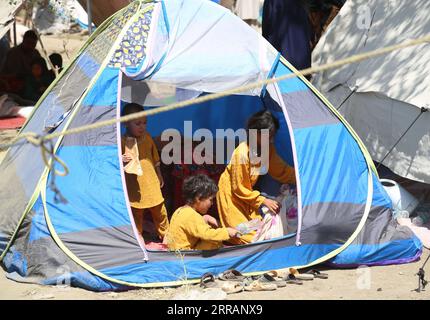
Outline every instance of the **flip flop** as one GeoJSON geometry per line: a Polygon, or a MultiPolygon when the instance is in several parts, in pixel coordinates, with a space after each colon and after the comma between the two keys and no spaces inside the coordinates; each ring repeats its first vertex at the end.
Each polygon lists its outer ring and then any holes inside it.
{"type": "Polygon", "coordinates": [[[203,274],[200,280],[200,286],[204,288],[218,288],[219,286],[215,281],[215,276],[211,273],[208,272],[208,273],[203,274]]]}
{"type": "Polygon", "coordinates": [[[288,274],[290,273],[284,275],[283,279],[286,283],[287,284],[291,284],[302,285],[303,283],[302,281],[298,279],[292,274],[288,274]]]}
{"type": "Polygon", "coordinates": [[[327,273],[323,273],[315,269],[312,269],[308,271],[307,270],[306,274],[311,274],[316,278],[324,279],[328,279],[328,275],[327,273]]]}
{"type": "Polygon", "coordinates": [[[236,282],[224,281],[220,286],[221,289],[228,294],[238,293],[243,291],[244,290],[244,286],[242,283],[238,282],[236,282]]]}
{"type": "Polygon", "coordinates": [[[273,277],[274,278],[282,278],[277,271],[273,270],[267,272],[265,273],[273,277]]]}
{"type": "Polygon", "coordinates": [[[258,282],[259,281],[263,283],[271,283],[275,284],[278,288],[282,287],[286,287],[286,281],[282,280],[278,280],[270,274],[274,274],[273,273],[269,274],[270,273],[265,273],[258,278],[258,282]]]}
{"type": "Polygon", "coordinates": [[[234,269],[229,269],[231,270],[224,271],[218,278],[223,281],[241,281],[245,280],[246,277],[244,276],[238,271],[234,269]]]}
{"type": "Polygon", "coordinates": [[[312,274],[306,273],[301,274],[297,269],[293,268],[289,268],[289,274],[290,274],[294,275],[296,279],[300,280],[309,281],[307,280],[312,280],[316,277],[312,274]]]}
{"type": "Polygon", "coordinates": [[[277,285],[276,284],[268,283],[264,283],[258,280],[254,280],[249,284],[245,285],[244,289],[246,290],[244,291],[272,291],[277,289],[277,285]]]}

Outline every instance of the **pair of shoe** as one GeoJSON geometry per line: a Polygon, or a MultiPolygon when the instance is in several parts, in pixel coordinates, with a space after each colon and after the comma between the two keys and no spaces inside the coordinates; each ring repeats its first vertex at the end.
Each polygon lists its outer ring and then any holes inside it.
{"type": "Polygon", "coordinates": [[[296,268],[290,268],[283,275],[278,273],[277,271],[270,271],[258,276],[247,277],[235,269],[228,270],[219,275],[218,279],[222,281],[216,283],[215,276],[211,273],[206,273],[202,276],[200,284],[202,287],[209,288],[220,288],[228,294],[244,291],[272,291],[290,284],[302,285],[304,281],[312,280],[315,278],[328,279],[328,274],[312,269],[304,273],[300,273],[296,268]]]}
{"type": "Polygon", "coordinates": [[[300,286],[302,283],[302,281],[306,281],[313,280],[316,278],[324,279],[328,279],[328,274],[324,273],[321,272],[315,269],[313,269],[309,270],[304,273],[300,273],[297,269],[293,268],[289,268],[287,272],[285,272],[283,276],[282,275],[283,280],[287,281],[287,283],[299,284],[300,286]]]}
{"type": "Polygon", "coordinates": [[[297,269],[293,268],[289,268],[287,272],[282,275],[275,271],[270,271],[260,276],[256,277],[259,281],[265,283],[274,284],[278,287],[284,287],[288,284],[302,285],[303,281],[307,281],[312,280],[315,278],[328,279],[328,274],[319,271],[314,269],[312,269],[304,273],[300,273],[297,269]],[[281,278],[283,280],[277,280],[281,278]]]}
{"type": "Polygon", "coordinates": [[[226,280],[218,282],[216,281],[215,276],[211,273],[205,273],[201,278],[200,282],[200,286],[204,288],[218,288],[222,290],[228,294],[236,293],[240,292],[244,290],[244,286],[243,283],[236,281],[232,281],[226,280]]]}
{"type": "MultiPolygon", "coordinates": [[[[273,283],[271,278],[267,274],[267,278],[263,275],[255,278],[251,277],[246,277],[238,271],[234,269],[230,269],[220,274],[218,278],[221,281],[216,281],[215,276],[211,273],[206,273],[201,277],[200,286],[206,288],[217,288],[221,289],[228,294],[236,293],[244,291],[269,291],[276,290],[278,286],[282,286],[281,281],[274,281],[277,283],[273,283]]],[[[286,285],[284,282],[284,286],[286,285]]]]}
{"type": "Polygon", "coordinates": [[[286,285],[285,281],[277,280],[268,273],[258,276],[250,277],[246,277],[238,271],[234,269],[231,269],[226,271],[219,275],[219,279],[223,281],[229,281],[238,282],[242,284],[243,290],[248,291],[271,291],[275,290],[279,287],[285,287],[286,285]]]}

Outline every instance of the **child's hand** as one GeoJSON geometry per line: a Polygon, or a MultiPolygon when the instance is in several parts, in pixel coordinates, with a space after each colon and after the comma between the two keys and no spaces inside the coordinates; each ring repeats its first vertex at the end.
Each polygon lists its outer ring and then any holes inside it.
{"type": "Polygon", "coordinates": [[[229,227],[227,227],[227,230],[229,234],[230,238],[232,238],[240,236],[240,232],[237,230],[233,228],[229,227]]]}
{"type": "Polygon", "coordinates": [[[275,214],[279,213],[280,209],[280,205],[277,201],[266,198],[263,203],[273,214],[275,214]]]}
{"type": "Polygon", "coordinates": [[[131,156],[127,154],[123,154],[122,157],[122,159],[123,163],[127,163],[131,161],[132,160],[131,156]]]}
{"type": "Polygon", "coordinates": [[[206,223],[210,225],[215,228],[218,228],[219,226],[218,221],[213,217],[209,215],[204,215],[203,217],[206,223]]]}
{"type": "Polygon", "coordinates": [[[164,180],[162,175],[160,175],[162,174],[157,172],[157,174],[160,184],[160,188],[163,188],[164,184],[164,180]]]}

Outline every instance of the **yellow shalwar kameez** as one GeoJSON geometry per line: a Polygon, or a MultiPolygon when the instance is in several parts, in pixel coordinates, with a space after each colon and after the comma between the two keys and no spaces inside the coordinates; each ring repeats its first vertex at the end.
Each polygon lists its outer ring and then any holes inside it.
{"type": "MultiPolygon", "coordinates": [[[[252,189],[257,181],[262,167],[261,163],[257,164],[251,163],[249,153],[249,148],[247,142],[242,142],[234,151],[230,162],[221,176],[218,184],[219,190],[217,194],[217,204],[221,222],[224,227],[235,227],[239,224],[256,218],[260,219],[262,218],[258,211],[266,197],[261,196],[259,191],[252,189]]],[[[269,154],[268,173],[275,179],[282,183],[295,183],[295,173],[294,169],[286,164],[277,153],[273,143],[269,147],[269,154]]],[[[255,232],[237,238],[231,239],[230,242],[236,244],[243,244],[250,243],[255,235],[255,232]]]]}
{"type": "MultiPolygon", "coordinates": [[[[155,170],[155,166],[160,164],[160,160],[158,151],[152,137],[147,133],[143,136],[137,138],[137,143],[139,154],[139,161],[142,168],[143,175],[139,176],[138,175],[125,173],[126,184],[130,203],[138,230],[142,233],[143,217],[142,210],[148,209],[151,213],[158,234],[163,238],[169,226],[167,211],[164,204],[164,200],[160,186],[160,182],[155,170]]],[[[125,150],[125,137],[122,140],[122,154],[125,150]]]]}
{"type": "Polygon", "coordinates": [[[215,229],[208,225],[200,214],[192,208],[188,206],[184,206],[177,209],[172,216],[170,224],[166,237],[167,245],[170,250],[208,250],[220,248],[222,245],[222,241],[230,239],[229,234],[226,228],[221,228],[215,229]]]}

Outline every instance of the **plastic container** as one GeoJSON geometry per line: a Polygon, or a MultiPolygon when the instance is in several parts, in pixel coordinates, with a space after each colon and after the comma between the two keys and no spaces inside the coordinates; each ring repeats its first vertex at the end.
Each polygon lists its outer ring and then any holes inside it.
{"type": "Polygon", "coordinates": [[[248,234],[259,229],[260,228],[262,224],[261,220],[257,219],[254,219],[243,223],[241,223],[234,228],[238,231],[239,231],[239,233],[243,235],[248,234]]]}
{"type": "Polygon", "coordinates": [[[396,182],[392,180],[385,179],[381,179],[380,181],[390,198],[393,206],[393,216],[396,218],[400,217],[404,218],[409,216],[415,209],[419,203],[418,199],[417,199],[402,187],[396,182]]]}

